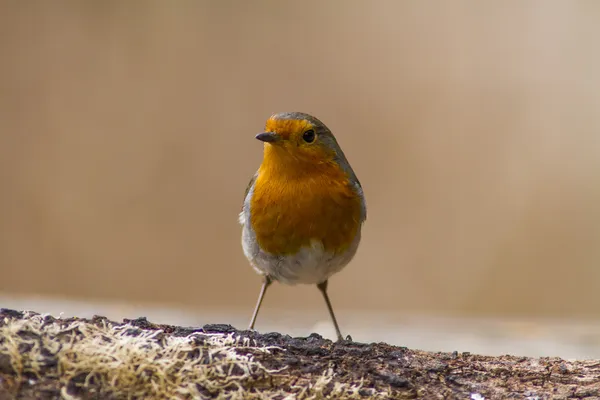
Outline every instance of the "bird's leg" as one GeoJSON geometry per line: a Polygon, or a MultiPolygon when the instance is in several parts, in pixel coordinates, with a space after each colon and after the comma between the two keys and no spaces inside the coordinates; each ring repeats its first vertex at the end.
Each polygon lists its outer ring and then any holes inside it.
{"type": "Polygon", "coordinates": [[[251,320],[249,327],[249,330],[253,330],[254,328],[255,323],[259,310],[267,289],[272,282],[272,279],[267,275],[265,275],[257,303],[256,304],[251,320]]]}
{"type": "Polygon", "coordinates": [[[335,328],[338,340],[338,341],[342,341],[343,339],[340,329],[338,324],[330,301],[327,292],[328,281],[327,280],[323,282],[318,284],[317,285],[318,289],[320,290],[323,296],[325,301],[335,328]]]}

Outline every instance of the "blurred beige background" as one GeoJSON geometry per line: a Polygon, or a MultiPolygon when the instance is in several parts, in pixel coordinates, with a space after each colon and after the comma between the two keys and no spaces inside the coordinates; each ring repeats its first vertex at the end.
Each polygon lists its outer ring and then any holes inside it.
{"type": "MultiPolygon", "coordinates": [[[[315,114],[333,130],[363,184],[370,212],[356,259],[329,284],[335,308],[348,320],[354,315],[439,315],[450,318],[532,318],[600,320],[600,2],[359,2],[59,2],[1,2],[0,9],[0,290],[8,300],[30,296],[179,308],[228,322],[227,312],[246,324],[261,283],[242,255],[237,217],[246,185],[260,162],[263,147],[254,138],[272,112],[296,110],[315,114]]],[[[263,317],[306,315],[328,321],[322,298],[315,288],[273,286],[266,298],[263,317]]]]}

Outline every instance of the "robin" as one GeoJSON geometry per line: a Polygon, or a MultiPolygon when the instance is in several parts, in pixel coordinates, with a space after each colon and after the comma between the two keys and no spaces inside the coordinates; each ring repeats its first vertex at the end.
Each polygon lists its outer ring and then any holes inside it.
{"type": "Polygon", "coordinates": [[[291,285],[300,284],[315,284],[322,294],[335,327],[338,340],[343,340],[327,291],[328,281],[331,276],[344,268],[353,258],[359,245],[362,225],[366,218],[366,203],[360,183],[331,131],[318,119],[308,114],[297,112],[285,112],[272,115],[267,121],[265,131],[256,135],[257,139],[265,143],[262,163],[248,185],[239,219],[242,226],[242,245],[244,253],[255,270],[263,276],[262,287],[248,328],[253,330],[259,310],[267,289],[273,281],[291,285]]]}

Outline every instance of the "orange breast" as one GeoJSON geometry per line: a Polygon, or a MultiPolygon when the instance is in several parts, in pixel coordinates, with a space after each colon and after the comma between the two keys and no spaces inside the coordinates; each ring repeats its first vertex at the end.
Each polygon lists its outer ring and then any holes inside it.
{"type": "Polygon", "coordinates": [[[259,171],[250,205],[251,221],[258,243],[262,249],[270,253],[284,255],[296,253],[301,247],[310,246],[312,240],[321,240],[326,251],[340,253],[347,249],[357,233],[360,224],[361,200],[344,172],[335,164],[327,163],[315,165],[313,169],[294,174],[286,174],[263,165],[259,171]]]}

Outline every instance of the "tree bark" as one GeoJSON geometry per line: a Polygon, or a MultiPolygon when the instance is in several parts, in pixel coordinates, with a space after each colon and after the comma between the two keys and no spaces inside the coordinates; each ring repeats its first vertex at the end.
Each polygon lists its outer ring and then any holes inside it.
{"type": "Polygon", "coordinates": [[[58,319],[48,316],[2,309],[0,315],[0,399],[100,398],[105,399],[138,398],[286,398],[348,398],[503,399],[600,399],[600,361],[567,361],[557,358],[535,358],[508,356],[493,357],[459,353],[435,353],[408,349],[381,343],[331,342],[316,334],[303,338],[294,338],[276,333],[261,334],[251,331],[239,331],[228,325],[205,325],[202,329],[152,324],[143,318],[113,322],[103,317],[58,319]]]}

